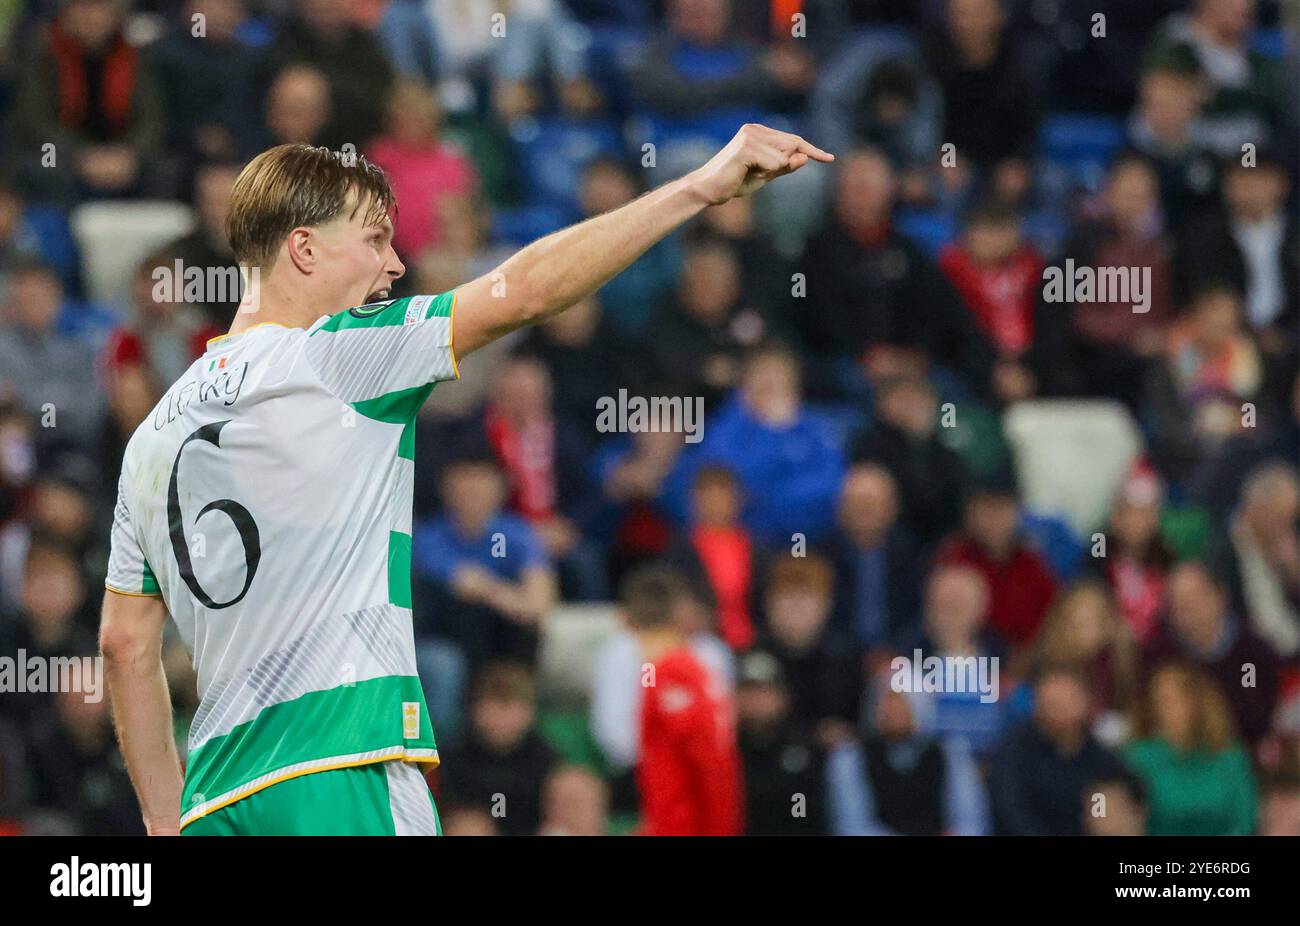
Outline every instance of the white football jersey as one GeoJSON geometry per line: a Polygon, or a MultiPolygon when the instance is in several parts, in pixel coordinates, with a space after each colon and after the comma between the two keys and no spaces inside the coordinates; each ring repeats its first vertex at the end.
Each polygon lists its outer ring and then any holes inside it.
{"type": "Polygon", "coordinates": [[[124,453],[106,585],[121,594],[161,595],[194,659],[200,704],[190,730],[181,826],[278,781],[316,771],[389,760],[437,762],[436,747],[415,665],[410,577],[414,418],[436,382],[459,376],[452,347],[453,293],[391,300],[324,317],[306,330],[267,324],[215,339],[137,428],[124,453]]]}

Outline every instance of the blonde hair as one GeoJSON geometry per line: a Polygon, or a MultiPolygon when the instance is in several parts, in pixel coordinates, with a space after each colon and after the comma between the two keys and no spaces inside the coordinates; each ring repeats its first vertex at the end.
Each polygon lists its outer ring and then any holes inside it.
{"type": "Polygon", "coordinates": [[[1190,746],[1217,754],[1229,747],[1235,738],[1235,729],[1226,698],[1215,681],[1199,668],[1183,663],[1163,663],[1153,672],[1148,684],[1139,728],[1145,737],[1160,735],[1155,699],[1156,687],[1166,679],[1172,679],[1191,702],[1193,716],[1190,746]]]}

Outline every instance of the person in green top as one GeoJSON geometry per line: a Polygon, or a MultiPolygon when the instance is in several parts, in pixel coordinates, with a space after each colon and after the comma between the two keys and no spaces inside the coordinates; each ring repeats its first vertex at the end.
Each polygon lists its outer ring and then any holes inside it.
{"type": "Polygon", "coordinates": [[[1150,809],[1148,832],[1152,835],[1250,835],[1256,828],[1257,788],[1250,760],[1233,732],[1231,717],[1225,700],[1214,681],[1193,667],[1167,663],[1156,670],[1149,684],[1142,723],[1143,738],[1128,745],[1123,758],[1148,787],[1150,809]]]}

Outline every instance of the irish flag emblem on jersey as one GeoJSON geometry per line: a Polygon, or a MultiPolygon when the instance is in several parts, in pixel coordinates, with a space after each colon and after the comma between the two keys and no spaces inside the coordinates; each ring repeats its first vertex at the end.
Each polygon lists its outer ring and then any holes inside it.
{"type": "Polygon", "coordinates": [[[225,369],[227,365],[228,355],[223,355],[217,358],[214,358],[210,361],[207,369],[209,373],[214,372],[218,370],[225,369]]]}

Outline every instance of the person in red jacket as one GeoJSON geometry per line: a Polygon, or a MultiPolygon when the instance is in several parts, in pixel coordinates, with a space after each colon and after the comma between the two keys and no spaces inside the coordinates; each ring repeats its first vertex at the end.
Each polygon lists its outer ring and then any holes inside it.
{"type": "Polygon", "coordinates": [[[687,592],[684,578],[671,567],[653,564],[640,568],[625,580],[621,597],[628,624],[638,636],[643,661],[641,682],[645,688],[641,717],[641,755],[636,774],[642,817],[640,832],[645,835],[739,835],[744,831],[741,763],[736,739],[734,708],[729,696],[718,689],[707,669],[696,659],[671,617],[687,592]]]}
{"type": "Polygon", "coordinates": [[[1013,650],[1019,650],[1035,638],[1045,615],[1057,593],[1058,581],[1044,557],[1020,535],[1017,527],[1019,508],[1014,480],[1009,474],[999,473],[984,480],[971,491],[963,505],[963,529],[945,541],[936,553],[936,564],[961,564],[973,566],[985,575],[990,591],[988,620],[1013,650]]]}

